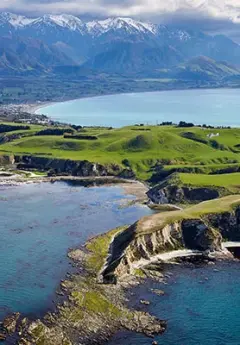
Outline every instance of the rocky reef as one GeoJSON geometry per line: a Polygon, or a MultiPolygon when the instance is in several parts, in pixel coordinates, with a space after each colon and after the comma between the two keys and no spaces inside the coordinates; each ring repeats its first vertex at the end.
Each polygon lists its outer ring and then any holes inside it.
{"type": "Polygon", "coordinates": [[[75,250],[69,252],[69,257],[74,261],[76,268],[79,273],[69,277],[61,283],[61,289],[60,293],[66,297],[64,303],[58,305],[56,313],[49,313],[41,320],[31,321],[25,318],[19,323],[17,331],[20,337],[18,345],[83,345],[104,344],[115,331],[123,328],[132,331],[143,333],[152,338],[156,335],[164,332],[166,328],[166,322],[155,317],[146,312],[134,310],[127,307],[127,300],[125,294],[125,287],[119,284],[109,285],[100,283],[98,277],[99,272],[107,257],[110,244],[114,235],[125,230],[125,228],[117,228],[108,233],[95,238],[88,242],[84,248],[75,250]]]}
{"type": "MultiPolygon", "coordinates": [[[[77,274],[68,276],[61,284],[60,294],[64,296],[64,302],[59,304],[54,313],[49,313],[41,320],[32,321],[25,318],[17,321],[18,345],[83,345],[104,344],[115,331],[123,328],[132,331],[143,333],[152,338],[156,335],[164,332],[167,326],[165,321],[157,318],[146,312],[127,308],[126,288],[134,285],[145,276],[151,277],[151,271],[155,270],[154,278],[162,279],[163,275],[159,265],[159,257],[174,251],[189,250],[205,253],[223,252],[222,241],[235,241],[240,239],[240,195],[234,195],[211,201],[207,201],[179,211],[172,211],[155,214],[141,219],[133,225],[115,229],[107,233],[94,238],[88,242],[83,248],[70,251],[69,256],[75,264],[77,274]],[[144,275],[147,270],[150,275],[144,275]]],[[[15,320],[10,318],[6,325],[10,325],[10,332],[16,325],[15,320]]],[[[148,305],[148,301],[140,300],[141,304],[148,305]]]]}

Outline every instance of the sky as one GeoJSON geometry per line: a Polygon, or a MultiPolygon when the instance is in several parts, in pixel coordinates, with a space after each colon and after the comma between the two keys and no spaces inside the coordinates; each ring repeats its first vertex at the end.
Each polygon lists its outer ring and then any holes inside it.
{"type": "Polygon", "coordinates": [[[99,17],[120,16],[128,16],[159,23],[166,23],[189,28],[194,28],[213,33],[226,33],[240,42],[240,0],[0,0],[0,10],[6,10],[34,16],[46,13],[68,13],[81,16],[99,17]]]}

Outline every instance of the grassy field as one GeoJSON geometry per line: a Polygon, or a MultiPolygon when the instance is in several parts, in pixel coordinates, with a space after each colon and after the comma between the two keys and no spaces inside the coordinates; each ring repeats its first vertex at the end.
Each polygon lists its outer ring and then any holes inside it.
{"type": "Polygon", "coordinates": [[[206,201],[190,207],[183,210],[177,211],[172,211],[160,213],[150,216],[142,218],[136,225],[136,234],[140,235],[153,232],[161,229],[168,224],[172,224],[175,222],[184,220],[189,219],[198,219],[204,216],[212,214],[220,214],[226,212],[232,211],[236,206],[240,205],[240,195],[231,195],[216,200],[206,201]]]}
{"type": "Polygon", "coordinates": [[[240,129],[204,129],[196,127],[192,128],[179,128],[175,126],[135,126],[118,129],[86,128],[74,135],[94,136],[97,140],[86,140],[60,136],[36,136],[37,132],[44,128],[40,126],[31,126],[30,131],[9,132],[5,135],[9,136],[14,133],[22,134],[22,138],[0,145],[0,154],[28,154],[76,160],[87,160],[104,164],[117,164],[130,166],[136,173],[139,178],[144,179],[149,178],[152,174],[151,168],[157,163],[164,165],[166,169],[189,167],[193,167],[197,168],[203,172],[207,169],[221,169],[231,166],[240,167],[240,129]],[[212,134],[220,134],[212,139],[207,136],[212,134]]]}
{"type": "Polygon", "coordinates": [[[209,186],[222,187],[226,188],[233,192],[240,192],[240,173],[223,174],[217,175],[194,174],[189,174],[179,173],[178,176],[180,180],[183,185],[196,186],[205,187],[209,186]]]}

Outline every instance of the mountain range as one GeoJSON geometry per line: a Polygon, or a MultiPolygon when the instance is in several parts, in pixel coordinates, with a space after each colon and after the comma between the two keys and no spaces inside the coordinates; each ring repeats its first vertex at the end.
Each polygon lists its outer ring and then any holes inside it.
{"type": "Polygon", "coordinates": [[[30,18],[10,13],[2,12],[0,16],[0,73],[20,73],[34,71],[48,72],[57,67],[60,72],[62,66],[80,66],[91,71],[125,75],[149,75],[178,77],[184,79],[206,78],[213,79],[239,74],[240,62],[240,45],[223,35],[212,36],[195,30],[185,30],[138,21],[128,18],[112,18],[85,22],[79,18],[71,15],[46,15],[36,18],[30,18]]]}

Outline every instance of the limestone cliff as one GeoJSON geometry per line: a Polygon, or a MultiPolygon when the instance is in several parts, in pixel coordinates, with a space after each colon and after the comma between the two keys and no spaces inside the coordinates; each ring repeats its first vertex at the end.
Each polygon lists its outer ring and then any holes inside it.
{"type": "MultiPolygon", "coordinates": [[[[101,273],[102,280],[106,282],[113,282],[126,275],[134,273],[135,269],[155,258],[158,254],[183,248],[201,251],[221,251],[222,243],[223,240],[232,241],[240,241],[240,206],[235,206],[230,210],[216,212],[211,212],[212,203],[208,202],[200,204],[202,207],[206,205],[206,209],[196,217],[196,206],[193,207],[186,211],[176,211],[153,215],[142,219],[115,237],[111,245],[108,259],[106,264],[101,273]],[[209,205],[209,213],[207,210],[209,205]]],[[[203,209],[198,206],[199,210],[203,209]]]]}

